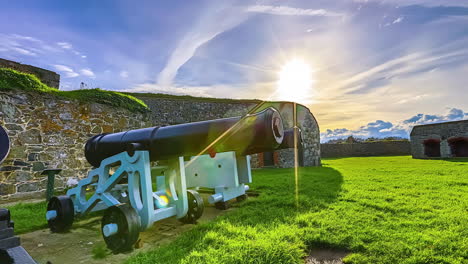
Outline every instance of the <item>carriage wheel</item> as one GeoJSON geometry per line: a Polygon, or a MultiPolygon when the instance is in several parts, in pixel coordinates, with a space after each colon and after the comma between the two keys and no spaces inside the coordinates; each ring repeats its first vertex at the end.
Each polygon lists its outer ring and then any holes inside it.
{"type": "Polygon", "coordinates": [[[179,219],[181,222],[194,224],[202,215],[204,210],[204,205],[203,200],[200,194],[197,192],[193,190],[187,190],[188,208],[187,214],[183,217],[179,219]]]}
{"type": "Polygon", "coordinates": [[[49,228],[52,232],[61,233],[69,231],[73,223],[74,219],[74,209],[73,202],[70,197],[65,195],[63,196],[56,196],[51,198],[47,206],[47,212],[46,216],[48,223],[49,228]]]}
{"type": "Polygon", "coordinates": [[[103,216],[101,226],[104,240],[108,248],[115,253],[124,252],[132,250],[134,244],[138,241],[140,229],[139,218],[135,209],[126,204],[121,204],[113,206],[106,209],[103,216]]]}

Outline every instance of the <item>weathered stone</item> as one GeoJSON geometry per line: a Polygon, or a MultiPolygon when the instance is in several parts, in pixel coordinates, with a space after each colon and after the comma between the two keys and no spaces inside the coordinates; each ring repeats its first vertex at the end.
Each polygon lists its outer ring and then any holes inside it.
{"type": "Polygon", "coordinates": [[[4,103],[0,104],[0,112],[2,112],[6,118],[14,118],[17,111],[16,107],[11,104],[2,104],[4,103]]]}
{"type": "Polygon", "coordinates": [[[102,127],[103,133],[113,133],[113,127],[108,125],[103,125],[102,127]]]}
{"type": "Polygon", "coordinates": [[[0,195],[7,195],[12,194],[16,192],[16,188],[14,184],[4,183],[0,183],[0,195]]]}
{"type": "Polygon", "coordinates": [[[27,159],[29,161],[37,161],[39,157],[39,153],[29,153],[27,159]]]}
{"type": "Polygon", "coordinates": [[[42,140],[40,132],[38,129],[32,129],[22,132],[19,137],[22,142],[29,144],[37,144],[41,143],[42,140]]]}
{"type": "Polygon", "coordinates": [[[27,166],[31,164],[18,160],[15,160],[13,164],[13,165],[18,166],[27,166]]]}
{"type": "Polygon", "coordinates": [[[40,171],[44,170],[46,166],[45,165],[43,162],[34,162],[33,165],[32,169],[34,170],[32,171],[40,171]]]}
{"type": "Polygon", "coordinates": [[[9,157],[10,158],[24,159],[25,158],[27,154],[26,151],[26,147],[24,146],[12,146],[10,150],[9,157]]]}
{"type": "Polygon", "coordinates": [[[59,114],[59,118],[64,121],[68,121],[73,120],[72,114],[69,112],[64,112],[59,114]]]}
{"type": "Polygon", "coordinates": [[[0,167],[0,171],[11,171],[20,170],[21,168],[22,167],[14,166],[2,166],[4,167],[0,167]]]}
{"type": "Polygon", "coordinates": [[[17,124],[6,124],[4,125],[9,132],[12,131],[23,131],[24,129],[23,127],[17,124]]]}
{"type": "Polygon", "coordinates": [[[33,179],[33,174],[31,172],[27,171],[15,171],[12,177],[14,177],[15,181],[18,182],[28,181],[32,179],[33,179]]]}
{"type": "Polygon", "coordinates": [[[38,191],[39,189],[39,187],[37,183],[24,183],[22,184],[18,184],[17,188],[17,192],[29,192],[38,191]]]}
{"type": "Polygon", "coordinates": [[[100,126],[94,126],[91,131],[91,133],[95,134],[99,134],[102,133],[102,127],[100,126]]]}

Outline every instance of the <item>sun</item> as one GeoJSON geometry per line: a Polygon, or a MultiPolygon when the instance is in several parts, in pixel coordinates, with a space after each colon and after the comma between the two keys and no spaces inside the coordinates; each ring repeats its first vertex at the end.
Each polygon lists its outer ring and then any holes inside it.
{"type": "Polygon", "coordinates": [[[278,80],[277,84],[277,88],[278,96],[281,100],[293,101],[298,102],[303,101],[310,97],[312,93],[312,87],[314,82],[312,74],[312,69],[307,63],[302,60],[298,59],[293,59],[285,64],[281,69],[278,80]]]}

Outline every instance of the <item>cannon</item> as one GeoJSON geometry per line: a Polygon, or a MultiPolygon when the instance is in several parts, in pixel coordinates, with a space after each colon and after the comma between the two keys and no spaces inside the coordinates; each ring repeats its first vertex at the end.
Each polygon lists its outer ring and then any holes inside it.
{"type": "MultiPolygon", "coordinates": [[[[123,252],[131,249],[139,237],[139,233],[152,226],[154,222],[170,217],[175,217],[184,223],[195,223],[202,215],[204,208],[204,201],[197,190],[203,188],[212,190],[212,194],[208,197],[208,203],[215,204],[217,208],[224,209],[227,201],[236,198],[240,200],[245,198],[248,185],[251,181],[250,154],[290,147],[290,141],[282,143],[285,135],[281,116],[277,110],[271,107],[260,112],[244,116],[160,127],[152,127],[116,133],[96,135],[88,140],[85,146],[85,157],[94,168],[89,172],[87,177],[79,181],[77,186],[67,191],[66,195],[54,197],[48,203],[46,216],[49,227],[53,232],[65,232],[70,229],[75,218],[96,211],[104,211],[101,225],[103,238],[108,248],[115,252],[123,252]],[[87,193],[92,188],[95,193],[87,193]]],[[[286,131],[289,139],[291,133],[286,131]]]]}

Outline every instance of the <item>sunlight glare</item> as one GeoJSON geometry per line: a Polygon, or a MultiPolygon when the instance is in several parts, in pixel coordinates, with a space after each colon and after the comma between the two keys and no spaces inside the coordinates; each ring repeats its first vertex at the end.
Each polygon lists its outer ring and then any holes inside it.
{"type": "Polygon", "coordinates": [[[284,65],[279,73],[278,86],[278,96],[280,100],[285,100],[289,101],[300,102],[305,100],[312,95],[312,86],[314,82],[312,75],[312,69],[308,64],[301,60],[297,59],[293,59],[284,65]]]}

